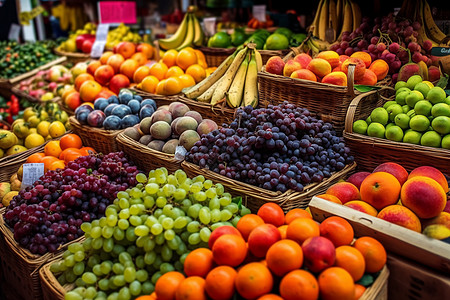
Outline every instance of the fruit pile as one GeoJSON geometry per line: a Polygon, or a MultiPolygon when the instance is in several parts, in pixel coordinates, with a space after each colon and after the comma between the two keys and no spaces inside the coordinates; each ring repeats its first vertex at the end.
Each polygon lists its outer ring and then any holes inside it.
{"type": "Polygon", "coordinates": [[[434,87],[432,83],[428,81],[422,81],[421,75],[414,75],[409,78],[407,82],[399,81],[395,85],[396,93],[395,101],[389,101],[385,103],[383,107],[379,107],[374,109],[366,120],[358,120],[353,123],[353,132],[361,134],[366,134],[372,137],[385,138],[397,142],[402,142],[431,147],[441,147],[446,149],[450,149],[450,97],[446,97],[445,91],[438,86],[434,87]]]}
{"type": "Polygon", "coordinates": [[[151,117],[147,117],[142,120],[139,125],[139,130],[133,128],[128,131],[124,132],[124,134],[154,150],[170,154],[175,154],[176,146],[183,146],[188,152],[196,142],[200,140],[201,136],[219,128],[214,121],[207,119],[203,119],[199,112],[189,110],[188,106],[179,102],[173,102],[168,106],[161,106],[151,117]]]}
{"type": "Polygon", "coordinates": [[[14,196],[18,195],[19,192],[21,188],[21,182],[18,178],[18,173],[14,173],[10,178],[9,182],[1,182],[0,185],[0,198],[1,200],[0,207],[8,206],[10,202],[13,198],[14,196]]]}
{"type": "Polygon", "coordinates": [[[211,232],[219,226],[237,224],[241,216],[249,213],[248,209],[235,203],[229,193],[225,193],[222,185],[216,184],[200,176],[190,179],[181,169],[170,175],[164,167],[150,172],[148,177],[141,173],[136,176],[138,184],[118,193],[117,198],[106,210],[105,216],[90,223],[83,223],[82,228],[86,233],[86,240],[82,243],[75,243],[69,246],[67,251],[63,255],[63,259],[52,264],[51,271],[57,274],[60,284],[75,283],[76,288],[65,295],[66,299],[100,298],[121,299],[130,299],[140,295],[152,293],[159,278],[164,274],[175,270],[182,271],[184,262],[189,251],[201,247],[207,247],[211,232]]]}
{"type": "Polygon", "coordinates": [[[41,145],[45,143],[45,141],[62,136],[66,131],[66,127],[69,126],[67,113],[60,110],[59,106],[55,103],[51,103],[47,102],[45,105],[41,105],[36,108],[29,107],[24,110],[23,117],[14,121],[11,126],[12,131],[4,130],[0,130],[0,157],[16,154],[41,145]]]}
{"type": "Polygon", "coordinates": [[[151,99],[142,99],[142,97],[138,95],[134,95],[133,92],[127,89],[122,89],[118,96],[111,96],[107,99],[103,98],[96,99],[94,103],[94,107],[87,105],[82,105],[75,110],[75,118],[83,125],[88,125],[92,127],[103,128],[106,130],[117,130],[131,127],[139,123],[142,119],[152,116],[156,109],[156,103],[151,99]]]}
{"type": "Polygon", "coordinates": [[[188,98],[194,99],[200,102],[209,103],[213,106],[225,101],[232,108],[249,105],[255,107],[258,105],[258,94],[257,73],[262,69],[262,59],[260,54],[256,49],[252,49],[247,46],[241,49],[238,49],[223,62],[213,73],[203,80],[192,87],[184,89],[183,92],[188,98]]]}
{"type": "MultiPolygon", "coordinates": [[[[10,124],[12,124],[15,119],[17,119],[18,115],[21,110],[21,107],[26,107],[30,106],[30,102],[29,104],[28,101],[19,101],[19,100],[15,95],[11,95],[9,101],[8,101],[3,97],[0,94],[0,120],[4,120],[10,124]]],[[[8,129],[7,125],[1,124],[0,125],[0,129],[8,129]],[[1,127],[1,126],[5,126],[6,127],[1,127]]]]}
{"type": "Polygon", "coordinates": [[[52,51],[52,42],[40,41],[33,43],[28,43],[20,44],[15,41],[0,41],[0,78],[4,78],[9,79],[28,72],[53,60],[59,58],[52,51]]]}
{"type": "Polygon", "coordinates": [[[166,51],[163,55],[161,60],[149,66],[142,66],[135,71],[133,78],[135,83],[137,83],[137,88],[149,93],[164,95],[174,95],[180,93],[182,89],[190,87],[203,80],[213,72],[216,68],[208,68],[204,54],[199,50],[187,47],[179,51],[173,49],[166,51]]]}
{"type": "Polygon", "coordinates": [[[230,226],[222,226],[213,231],[209,240],[209,249],[201,248],[190,252],[184,261],[184,274],[176,271],[166,273],[159,278],[155,286],[154,299],[186,299],[194,294],[197,299],[208,299],[225,300],[240,297],[244,299],[283,299],[287,300],[310,299],[341,299],[359,299],[386,263],[386,252],[381,243],[370,237],[361,237],[355,240],[352,226],[344,219],[336,216],[325,219],[321,224],[316,223],[307,211],[300,209],[294,209],[285,215],[278,205],[271,203],[262,206],[256,214],[249,214],[241,218],[237,224],[237,229],[230,226]]]}
{"type": "Polygon", "coordinates": [[[347,86],[349,64],[355,64],[354,79],[355,84],[374,85],[379,81],[384,79],[388,73],[389,67],[387,63],[383,60],[379,59],[372,61],[370,55],[361,51],[353,53],[350,57],[346,55],[340,55],[334,51],[323,51],[313,58],[309,55],[305,53],[298,54],[294,58],[289,60],[285,63],[281,57],[277,56],[271,57],[267,62],[265,70],[270,73],[283,76],[342,86],[347,86]]]}
{"type": "Polygon", "coordinates": [[[237,110],[235,119],[230,125],[224,124],[222,128],[215,130],[201,138],[186,155],[186,160],[202,167],[207,167],[211,170],[224,176],[269,190],[285,192],[289,189],[301,192],[311,182],[320,182],[325,178],[330,177],[333,172],[344,169],[345,165],[353,162],[353,157],[348,154],[350,149],[346,147],[342,138],[337,137],[332,125],[317,119],[307,110],[286,102],[277,106],[270,105],[266,108],[254,109],[250,106],[237,110]]]}
{"type": "Polygon", "coordinates": [[[23,189],[10,202],[3,217],[6,223],[14,231],[14,238],[20,245],[33,253],[42,255],[48,252],[56,252],[61,245],[76,239],[84,234],[80,227],[82,223],[97,219],[104,216],[106,207],[112,203],[119,191],[124,191],[131,186],[136,186],[137,168],[127,161],[122,152],[105,155],[99,154],[79,157],[73,161],[68,163],[64,169],[57,168],[46,173],[30,187],[23,189]]]}
{"type": "Polygon", "coordinates": [[[317,196],[327,200],[338,203],[398,225],[426,235],[433,238],[444,239],[450,236],[450,206],[446,194],[449,190],[449,184],[446,178],[438,169],[428,166],[417,167],[409,173],[399,164],[391,162],[387,162],[376,167],[372,172],[359,172],[352,175],[344,182],[337,183],[329,188],[324,195],[317,196]]]}

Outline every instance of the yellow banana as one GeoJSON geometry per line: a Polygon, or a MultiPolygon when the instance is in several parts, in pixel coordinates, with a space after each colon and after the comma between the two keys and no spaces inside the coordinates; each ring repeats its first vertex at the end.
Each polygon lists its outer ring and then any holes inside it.
{"type": "Polygon", "coordinates": [[[257,62],[257,69],[259,73],[262,69],[263,64],[261,55],[258,50],[254,49],[256,64],[257,62]]]}
{"type": "Polygon", "coordinates": [[[196,46],[200,46],[203,44],[205,36],[201,26],[200,23],[195,15],[192,15],[192,19],[194,24],[194,37],[193,44],[196,46]]]}
{"type": "Polygon", "coordinates": [[[213,94],[218,84],[220,83],[221,79],[219,79],[213,84],[202,94],[196,98],[197,101],[202,102],[209,103],[211,100],[213,94]]]}
{"type": "Polygon", "coordinates": [[[343,0],[337,0],[336,4],[336,8],[337,24],[337,28],[339,31],[342,25],[343,17],[344,5],[345,1],[343,0]]]}
{"type": "Polygon", "coordinates": [[[177,51],[179,51],[184,48],[191,46],[194,40],[195,32],[194,23],[192,19],[193,18],[190,14],[188,18],[187,32],[183,42],[177,47],[176,48],[177,51]]]}
{"type": "Polygon", "coordinates": [[[326,32],[329,22],[328,21],[329,16],[328,13],[328,0],[324,0],[324,2],[321,10],[319,22],[319,33],[318,37],[322,40],[325,40],[326,32]]]}
{"type": "MultiPolygon", "coordinates": [[[[318,5],[316,12],[315,17],[311,25],[313,28],[312,27],[313,34],[314,36],[318,36],[319,32],[318,30],[320,17],[320,14],[323,3],[323,0],[321,0],[318,5]]],[[[311,31],[311,28],[308,30],[311,31]]]]}
{"type": "Polygon", "coordinates": [[[446,36],[439,28],[434,21],[432,16],[430,7],[426,0],[423,4],[424,6],[423,12],[424,14],[424,21],[425,26],[428,31],[429,35],[429,37],[433,39],[435,42],[440,43],[446,36]]]}
{"type": "Polygon", "coordinates": [[[159,46],[163,49],[167,50],[176,48],[183,43],[184,40],[187,32],[188,23],[189,15],[190,14],[186,13],[183,20],[174,35],[173,34],[170,38],[164,39],[160,39],[159,42],[159,46]]]}
{"type": "Polygon", "coordinates": [[[352,10],[350,5],[348,1],[346,1],[344,8],[343,23],[340,36],[343,34],[341,33],[348,31],[348,32],[352,32],[352,22],[353,24],[352,10]]]}
{"type": "Polygon", "coordinates": [[[352,12],[353,26],[352,31],[356,30],[361,24],[361,18],[362,20],[361,12],[360,8],[358,4],[352,1],[349,1],[351,5],[352,12]]]}
{"type": "Polygon", "coordinates": [[[336,4],[335,0],[329,0],[329,23],[328,27],[333,28],[334,31],[333,42],[336,38],[338,27],[337,15],[336,8],[336,4]]]}
{"type": "Polygon", "coordinates": [[[241,64],[226,95],[227,103],[231,108],[235,108],[239,106],[241,104],[244,91],[244,85],[246,81],[246,75],[249,63],[247,58],[245,58],[243,62],[241,64]]]}
{"type": "Polygon", "coordinates": [[[245,83],[244,92],[242,103],[241,105],[246,106],[250,105],[254,107],[258,106],[258,94],[257,71],[257,65],[254,54],[253,53],[250,61],[248,65],[247,72],[245,79],[245,83]]]}

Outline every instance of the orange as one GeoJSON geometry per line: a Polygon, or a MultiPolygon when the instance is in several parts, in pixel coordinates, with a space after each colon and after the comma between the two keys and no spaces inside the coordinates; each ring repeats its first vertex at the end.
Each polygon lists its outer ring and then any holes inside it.
{"type": "Polygon", "coordinates": [[[278,228],[279,232],[280,230],[281,237],[282,239],[286,239],[288,237],[286,237],[288,225],[283,225],[279,227],[278,228]]]}
{"type": "Polygon", "coordinates": [[[107,61],[107,64],[113,67],[115,74],[118,74],[120,69],[121,64],[125,61],[124,57],[122,55],[118,54],[114,54],[110,56],[107,61]]]}
{"type": "Polygon", "coordinates": [[[96,99],[97,95],[101,92],[102,88],[100,84],[93,80],[87,80],[81,85],[80,90],[80,96],[82,100],[88,102],[92,102],[96,99]]]}
{"type": "Polygon", "coordinates": [[[342,204],[341,200],[337,197],[333,195],[327,194],[322,194],[317,196],[315,196],[325,200],[327,200],[331,202],[338,203],[336,204],[341,204],[342,206],[342,204]]]}
{"type": "Polygon", "coordinates": [[[282,276],[291,271],[297,269],[301,267],[303,263],[303,253],[302,249],[299,244],[294,241],[285,239],[277,242],[272,245],[267,252],[266,257],[267,266],[274,274],[278,276],[282,276]]]}
{"type": "Polygon", "coordinates": [[[213,258],[215,262],[219,265],[226,265],[235,267],[239,265],[243,262],[247,255],[248,251],[247,246],[243,238],[237,235],[233,234],[224,234],[217,239],[214,243],[212,248],[213,258]]]}
{"type": "Polygon", "coordinates": [[[146,92],[153,93],[155,93],[156,92],[156,88],[159,82],[158,78],[154,77],[156,76],[149,75],[151,76],[146,76],[138,86],[138,88],[146,92]]]}
{"type": "Polygon", "coordinates": [[[236,278],[235,283],[236,289],[239,294],[246,299],[254,299],[269,293],[272,289],[273,285],[273,278],[268,268],[261,263],[257,262],[253,262],[243,266],[238,272],[236,278]]]}
{"type": "Polygon", "coordinates": [[[248,239],[248,237],[253,229],[260,225],[264,224],[264,220],[260,217],[258,215],[252,214],[248,214],[241,217],[236,226],[236,227],[239,231],[246,242],[248,239]]]}
{"type": "Polygon", "coordinates": [[[205,291],[205,279],[201,277],[197,276],[191,276],[193,277],[188,277],[181,282],[178,287],[176,291],[175,298],[177,300],[205,300],[207,299],[205,291]]]}
{"type": "Polygon", "coordinates": [[[387,255],[385,250],[383,246],[380,242],[373,238],[365,236],[367,237],[362,237],[357,239],[353,245],[357,249],[360,251],[364,258],[366,266],[366,272],[373,273],[380,271],[386,263],[387,255]]]}
{"type": "Polygon", "coordinates": [[[389,173],[385,172],[376,172],[367,176],[361,184],[360,189],[361,199],[366,202],[373,206],[375,209],[380,210],[385,207],[397,203],[399,198],[402,187],[396,177],[389,173]]]}
{"type": "Polygon", "coordinates": [[[146,295],[140,296],[134,300],[157,300],[156,295],[154,292],[150,295],[146,295]]]}
{"type": "Polygon", "coordinates": [[[112,51],[107,51],[105,52],[104,52],[100,58],[100,63],[103,65],[107,64],[107,60],[110,59],[108,58],[114,54],[112,51]]]}
{"type": "Polygon", "coordinates": [[[166,79],[162,79],[164,80],[159,81],[156,86],[155,93],[156,94],[162,95],[166,95],[165,89],[165,85],[166,79]]]}
{"type": "Polygon", "coordinates": [[[281,281],[279,287],[280,294],[283,299],[288,300],[295,300],[299,299],[306,300],[314,300],[318,299],[319,293],[319,287],[318,283],[316,279],[312,274],[307,271],[301,269],[292,271],[284,276],[281,281]]]}
{"type": "Polygon", "coordinates": [[[95,149],[94,149],[91,147],[83,147],[79,149],[81,153],[85,156],[90,155],[89,151],[90,153],[91,151],[94,155],[96,153],[95,149]]]}
{"type": "Polygon", "coordinates": [[[184,70],[185,70],[190,66],[197,63],[198,61],[195,51],[191,50],[193,48],[183,48],[177,55],[176,60],[176,64],[184,70]]]}
{"type": "Polygon", "coordinates": [[[214,262],[213,259],[212,251],[206,248],[198,248],[189,253],[186,257],[184,263],[184,273],[188,276],[199,276],[204,278],[213,267],[214,262]]]}
{"type": "MultiPolygon", "coordinates": [[[[64,88],[64,91],[62,92],[61,99],[64,101],[67,97],[69,95],[74,92],[77,92],[74,85],[72,86],[67,87],[69,88],[64,88]]],[[[93,76],[89,75],[92,77],[88,79],[85,80],[93,80],[93,76]]],[[[83,74],[80,74],[77,78],[81,75],[83,74]]],[[[81,82],[79,85],[81,86],[81,82]]]]}
{"type": "Polygon", "coordinates": [[[346,220],[337,216],[333,216],[326,219],[319,225],[320,231],[320,235],[329,239],[333,243],[336,248],[343,245],[350,245],[353,240],[354,236],[354,232],[352,227],[350,223],[346,220]]]}
{"type": "Polygon", "coordinates": [[[187,74],[183,74],[183,75],[177,77],[181,80],[181,82],[184,88],[193,86],[194,84],[195,86],[195,81],[193,77],[191,75],[187,74]]]}
{"type": "Polygon", "coordinates": [[[66,148],[68,149],[64,149],[60,154],[58,158],[62,160],[64,160],[65,155],[70,152],[77,152],[80,150],[77,148],[66,148]]]}
{"type": "Polygon", "coordinates": [[[45,153],[35,153],[31,155],[27,158],[26,163],[40,163],[43,157],[45,157],[45,153]]]}
{"type": "Polygon", "coordinates": [[[73,161],[79,157],[84,155],[80,152],[81,151],[77,149],[76,151],[74,150],[69,152],[64,155],[64,161],[67,163],[71,161],[73,161]]]}
{"type": "Polygon", "coordinates": [[[355,284],[355,300],[357,300],[361,298],[361,297],[364,293],[366,289],[367,288],[359,284],[355,284]]]}
{"type": "Polygon", "coordinates": [[[206,75],[209,76],[218,68],[216,67],[210,67],[205,70],[206,71],[206,75]]]}
{"type": "Polygon", "coordinates": [[[44,172],[47,172],[49,169],[52,163],[53,163],[60,160],[59,159],[53,156],[45,156],[41,159],[40,163],[44,163],[44,172]]]}
{"type": "Polygon", "coordinates": [[[138,83],[142,82],[145,77],[149,75],[150,71],[150,69],[148,66],[144,65],[145,66],[141,66],[137,69],[136,70],[133,75],[133,82],[138,83]]]}
{"type": "Polygon", "coordinates": [[[231,267],[227,266],[218,266],[210,271],[206,277],[205,282],[205,288],[206,292],[211,299],[216,300],[227,300],[232,298],[235,292],[235,288],[234,284],[237,273],[235,269],[231,267]]]}
{"type": "Polygon", "coordinates": [[[88,65],[86,70],[88,74],[92,75],[93,77],[94,75],[94,74],[97,68],[101,66],[102,65],[100,61],[91,61],[88,65]]]}
{"type": "Polygon", "coordinates": [[[80,137],[78,135],[74,134],[66,134],[61,138],[59,143],[62,150],[64,150],[68,148],[73,148],[80,149],[82,146],[82,141],[80,137]]]}
{"type": "Polygon", "coordinates": [[[49,168],[47,169],[49,170],[64,169],[65,167],[65,162],[62,160],[58,160],[50,164],[49,168]]]}
{"type": "Polygon", "coordinates": [[[160,80],[164,79],[165,77],[166,72],[168,71],[168,67],[163,63],[154,63],[154,64],[150,66],[150,68],[149,75],[153,75],[154,76],[160,80]]]}
{"type": "Polygon", "coordinates": [[[155,288],[155,292],[158,300],[174,300],[177,289],[180,284],[185,278],[185,277],[181,272],[171,271],[164,274],[156,281],[155,288]]]}
{"type": "Polygon", "coordinates": [[[201,65],[197,64],[193,64],[186,69],[186,74],[190,74],[194,79],[197,84],[199,82],[206,78],[206,72],[204,68],[201,65]]]}
{"type": "Polygon", "coordinates": [[[198,63],[202,68],[207,69],[208,67],[205,56],[204,56],[203,52],[202,52],[199,50],[195,49],[194,52],[195,52],[197,57],[198,63]]]}
{"type": "Polygon", "coordinates": [[[177,77],[183,75],[184,73],[184,72],[180,67],[176,66],[172,66],[171,68],[170,66],[165,75],[165,78],[173,77],[177,77]]]}
{"type": "Polygon", "coordinates": [[[320,231],[319,226],[316,222],[311,219],[307,218],[297,218],[291,222],[288,226],[286,235],[288,239],[294,240],[301,245],[305,240],[311,237],[320,236],[320,231]]]}
{"type": "Polygon", "coordinates": [[[364,275],[365,269],[365,261],[363,256],[359,250],[351,246],[345,245],[336,248],[336,254],[335,265],[344,269],[347,270],[352,277],[354,281],[358,281],[364,275]]]}
{"type": "Polygon", "coordinates": [[[146,43],[142,43],[138,45],[137,44],[136,50],[137,52],[141,52],[145,54],[147,58],[147,59],[151,59],[153,57],[154,51],[154,47],[150,44],[146,43]]]}
{"type": "Polygon", "coordinates": [[[135,60],[138,64],[139,66],[143,66],[147,62],[147,58],[146,54],[145,54],[141,52],[137,52],[131,56],[131,59],[135,60]]]}
{"type": "Polygon", "coordinates": [[[169,68],[176,65],[176,60],[178,53],[178,51],[174,49],[169,49],[171,50],[166,51],[162,57],[162,62],[169,68]]]}
{"type": "Polygon", "coordinates": [[[265,295],[260,297],[256,300],[282,300],[284,299],[279,296],[275,294],[267,294],[265,295]]]}
{"type": "Polygon", "coordinates": [[[183,88],[183,86],[181,80],[177,77],[170,77],[165,80],[164,89],[165,94],[168,95],[174,95],[180,93],[183,88]]]}
{"type": "Polygon", "coordinates": [[[288,212],[285,217],[285,222],[286,224],[290,224],[294,219],[299,218],[307,218],[312,219],[312,218],[311,214],[303,209],[295,208],[297,209],[293,209],[288,212]]]}
{"type": "Polygon", "coordinates": [[[133,76],[136,70],[138,69],[139,65],[137,61],[132,59],[126,59],[121,65],[119,71],[120,69],[120,73],[126,76],[131,80],[133,79],[133,76]]]}
{"type": "Polygon", "coordinates": [[[53,156],[58,158],[62,151],[61,147],[60,146],[60,141],[50,141],[45,145],[44,150],[44,152],[46,156],[53,156]]]}
{"type": "Polygon", "coordinates": [[[326,269],[319,275],[318,280],[321,299],[326,300],[353,300],[355,293],[355,288],[353,279],[349,273],[345,269],[338,267],[332,267],[327,269],[326,269]]]}
{"type": "Polygon", "coordinates": [[[264,204],[258,209],[257,215],[261,217],[264,221],[266,223],[268,223],[278,227],[285,224],[285,218],[284,213],[280,206],[274,203],[269,202],[264,204]]]}
{"type": "MultiPolygon", "coordinates": [[[[87,73],[84,73],[77,76],[74,82],[74,86],[76,91],[79,91],[82,84],[86,81],[90,80],[94,80],[94,77],[91,75],[87,73]]],[[[68,94],[66,95],[62,94],[64,95],[62,97],[64,98],[68,96],[68,94]]]]}

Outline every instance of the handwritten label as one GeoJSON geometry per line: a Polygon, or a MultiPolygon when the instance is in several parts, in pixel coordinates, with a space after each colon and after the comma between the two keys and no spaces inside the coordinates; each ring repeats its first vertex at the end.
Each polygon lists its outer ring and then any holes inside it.
{"type": "Polygon", "coordinates": [[[205,28],[205,32],[207,36],[213,36],[216,32],[216,17],[210,17],[208,18],[204,18],[203,20],[205,28]]]}
{"type": "Polygon", "coordinates": [[[14,40],[18,41],[21,28],[22,27],[17,24],[12,23],[10,27],[9,33],[8,35],[8,39],[10,40],[14,40]]]}
{"type": "Polygon", "coordinates": [[[100,23],[115,23],[136,24],[136,1],[99,1],[98,4],[99,17],[100,23]]]}
{"type": "Polygon", "coordinates": [[[99,58],[103,53],[107,38],[107,36],[109,29],[109,24],[99,24],[96,33],[96,39],[92,47],[90,56],[94,58],[99,58]]]}
{"type": "Polygon", "coordinates": [[[175,159],[181,161],[183,161],[187,152],[187,150],[182,146],[177,146],[175,152],[175,159]]]}
{"type": "Polygon", "coordinates": [[[253,14],[253,17],[257,19],[257,20],[261,22],[265,22],[266,20],[266,5],[254,5],[252,10],[253,14]]]}
{"type": "Polygon", "coordinates": [[[27,187],[25,186],[30,186],[43,175],[44,175],[44,164],[42,163],[26,163],[28,164],[23,164],[23,173],[22,188],[27,187]]]}

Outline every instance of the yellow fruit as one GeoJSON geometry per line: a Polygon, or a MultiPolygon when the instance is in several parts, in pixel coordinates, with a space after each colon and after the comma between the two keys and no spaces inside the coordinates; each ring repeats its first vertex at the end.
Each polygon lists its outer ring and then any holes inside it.
{"type": "Polygon", "coordinates": [[[23,178],[23,165],[21,165],[18,170],[17,173],[17,177],[21,182],[23,178]]]}
{"type": "Polygon", "coordinates": [[[29,135],[34,133],[37,134],[37,129],[35,128],[30,128],[29,131],[29,135]]]}
{"type": "Polygon", "coordinates": [[[24,146],[24,139],[17,139],[16,145],[19,145],[24,146]]]}
{"type": "Polygon", "coordinates": [[[37,133],[45,137],[46,135],[47,137],[49,133],[48,131],[49,125],[50,127],[50,122],[46,121],[42,121],[38,124],[37,129],[37,133]]]}
{"type": "Polygon", "coordinates": [[[423,234],[431,238],[442,240],[450,237],[450,229],[445,226],[446,225],[438,224],[428,225],[423,231],[423,234]]]}
{"type": "Polygon", "coordinates": [[[0,149],[0,157],[1,159],[4,155],[4,150],[2,149],[0,149]]]}
{"type": "Polygon", "coordinates": [[[29,150],[25,147],[20,145],[15,145],[11,147],[6,151],[6,156],[7,156],[23,152],[29,150]]]}
{"type": "Polygon", "coordinates": [[[61,112],[57,112],[55,116],[55,120],[60,121],[63,123],[66,123],[67,122],[69,117],[67,113],[68,112],[62,111],[61,112]]]}
{"type": "Polygon", "coordinates": [[[35,116],[36,114],[36,112],[34,108],[30,107],[29,107],[25,109],[23,114],[23,118],[25,121],[29,121],[28,120],[31,116],[35,116]]]}
{"type": "Polygon", "coordinates": [[[20,191],[21,187],[21,181],[20,181],[17,179],[15,179],[15,180],[11,182],[11,191],[20,191]]]}
{"type": "Polygon", "coordinates": [[[14,180],[18,179],[17,174],[16,172],[15,174],[13,174],[10,178],[10,180],[11,184],[14,180]]]}
{"type": "Polygon", "coordinates": [[[5,150],[17,144],[18,139],[17,139],[16,135],[11,132],[12,131],[4,130],[0,130],[0,148],[5,150]]]}
{"type": "Polygon", "coordinates": [[[206,72],[204,68],[198,64],[193,64],[187,68],[186,73],[187,74],[191,75],[194,79],[196,83],[198,83],[204,79],[206,78],[206,72]]]}
{"type": "Polygon", "coordinates": [[[19,192],[17,191],[12,191],[8,193],[3,197],[2,202],[2,203],[4,206],[8,206],[10,202],[13,198],[14,196],[18,195],[19,192]]]}
{"type": "Polygon", "coordinates": [[[35,115],[33,116],[32,116],[26,121],[29,123],[29,127],[34,128],[36,128],[40,122],[40,119],[35,115]]]}
{"type": "Polygon", "coordinates": [[[6,182],[1,182],[0,185],[0,199],[2,199],[5,195],[11,191],[11,187],[10,183],[6,182]]]}
{"type": "Polygon", "coordinates": [[[11,128],[13,128],[15,125],[21,123],[19,124],[24,124],[25,122],[25,120],[21,118],[22,119],[17,119],[11,124],[11,128]]]}
{"type": "Polygon", "coordinates": [[[40,114],[40,119],[43,121],[48,119],[49,118],[49,114],[45,111],[41,111],[40,114]]]}
{"type": "Polygon", "coordinates": [[[19,138],[25,138],[29,133],[29,127],[23,123],[17,123],[12,127],[13,131],[14,134],[19,138]]]}
{"type": "Polygon", "coordinates": [[[26,137],[25,142],[25,147],[29,149],[37,147],[45,143],[45,138],[40,135],[36,133],[33,133],[26,137]]]}
{"type": "Polygon", "coordinates": [[[49,133],[52,138],[56,138],[63,135],[66,131],[64,124],[60,121],[55,121],[51,123],[48,129],[49,131],[49,133]]]}

